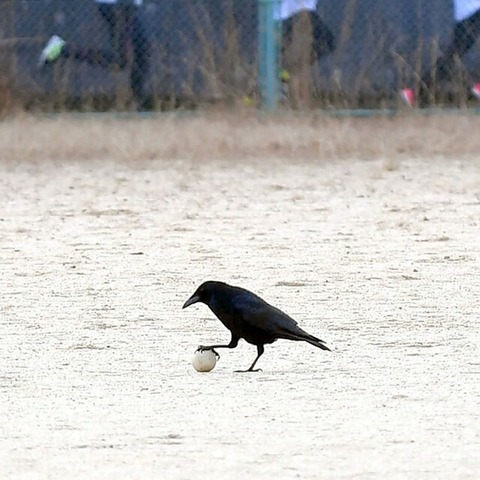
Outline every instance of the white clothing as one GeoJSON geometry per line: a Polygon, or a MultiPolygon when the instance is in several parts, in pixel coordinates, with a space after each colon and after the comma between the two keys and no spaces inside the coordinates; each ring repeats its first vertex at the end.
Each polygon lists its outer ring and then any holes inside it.
{"type": "Polygon", "coordinates": [[[480,0],[454,0],[454,7],[455,21],[459,22],[466,19],[472,15],[477,11],[480,10],[480,0]]]}
{"type": "Polygon", "coordinates": [[[317,0],[280,0],[279,5],[276,10],[274,16],[276,20],[285,20],[290,17],[301,11],[316,11],[317,7],[317,0]]]}
{"type": "MultiPolygon", "coordinates": [[[[117,3],[117,0],[94,0],[98,3],[110,4],[114,4],[117,3]]],[[[142,1],[144,0],[134,0],[132,3],[138,6],[142,5],[142,1]]]]}

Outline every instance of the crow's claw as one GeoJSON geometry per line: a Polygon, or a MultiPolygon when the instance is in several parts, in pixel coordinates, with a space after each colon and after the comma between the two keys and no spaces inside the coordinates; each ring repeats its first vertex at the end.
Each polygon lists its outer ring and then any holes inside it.
{"type": "Polygon", "coordinates": [[[213,347],[200,345],[197,349],[196,352],[208,351],[208,350],[212,351],[215,355],[218,361],[219,358],[220,360],[220,356],[218,353],[213,347]]]}

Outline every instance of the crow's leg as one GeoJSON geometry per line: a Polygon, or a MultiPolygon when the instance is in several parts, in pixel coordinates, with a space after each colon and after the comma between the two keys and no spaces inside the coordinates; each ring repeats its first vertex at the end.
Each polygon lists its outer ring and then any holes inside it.
{"type": "Polygon", "coordinates": [[[220,356],[215,350],[215,349],[220,348],[235,348],[238,344],[239,338],[238,338],[232,334],[231,342],[227,345],[220,345],[204,346],[202,345],[198,347],[197,351],[200,351],[211,350],[219,360],[220,356]]]}
{"type": "Polygon", "coordinates": [[[249,368],[248,370],[238,370],[235,372],[242,373],[250,372],[254,372],[263,371],[260,369],[254,369],[254,367],[256,364],[261,355],[264,353],[264,345],[257,345],[257,357],[249,368]]]}

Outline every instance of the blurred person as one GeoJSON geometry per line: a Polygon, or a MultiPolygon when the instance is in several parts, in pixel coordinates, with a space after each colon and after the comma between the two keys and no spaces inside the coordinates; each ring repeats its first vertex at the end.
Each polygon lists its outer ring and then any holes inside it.
{"type": "Polygon", "coordinates": [[[129,81],[133,96],[139,109],[144,109],[147,105],[147,96],[145,90],[145,84],[149,69],[150,45],[139,12],[144,0],[94,0],[98,11],[107,28],[112,50],[103,50],[92,48],[84,48],[72,45],[56,34],[51,37],[42,51],[39,58],[39,66],[52,63],[62,58],[66,59],[70,58],[82,62],[86,62],[92,65],[121,70],[131,66],[129,81]]]}
{"type": "MultiPolygon", "coordinates": [[[[455,63],[469,51],[480,34],[480,0],[454,0],[454,17],[456,22],[453,34],[453,39],[443,54],[438,58],[434,67],[424,74],[421,79],[418,91],[412,88],[403,88],[400,93],[402,99],[407,105],[412,106],[416,104],[424,105],[428,103],[432,95],[433,87],[436,81],[454,78],[455,73],[454,71],[455,63]]],[[[471,93],[480,100],[480,82],[474,84],[471,88],[471,93]]]]}
{"type": "Polygon", "coordinates": [[[275,16],[276,20],[281,21],[282,43],[281,41],[282,63],[281,78],[284,85],[288,85],[296,106],[305,107],[310,105],[312,85],[312,74],[311,67],[318,59],[334,50],[335,46],[335,38],[333,34],[318,14],[317,7],[318,0],[280,0],[275,16]]]}

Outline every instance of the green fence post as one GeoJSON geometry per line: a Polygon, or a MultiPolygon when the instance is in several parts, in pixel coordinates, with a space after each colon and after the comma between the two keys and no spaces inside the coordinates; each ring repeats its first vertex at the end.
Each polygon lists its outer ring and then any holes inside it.
{"type": "Polygon", "coordinates": [[[275,12],[280,0],[258,0],[259,22],[258,28],[259,32],[259,79],[262,107],[268,111],[273,111],[277,108],[279,93],[279,25],[279,21],[275,19],[275,12]]]}

